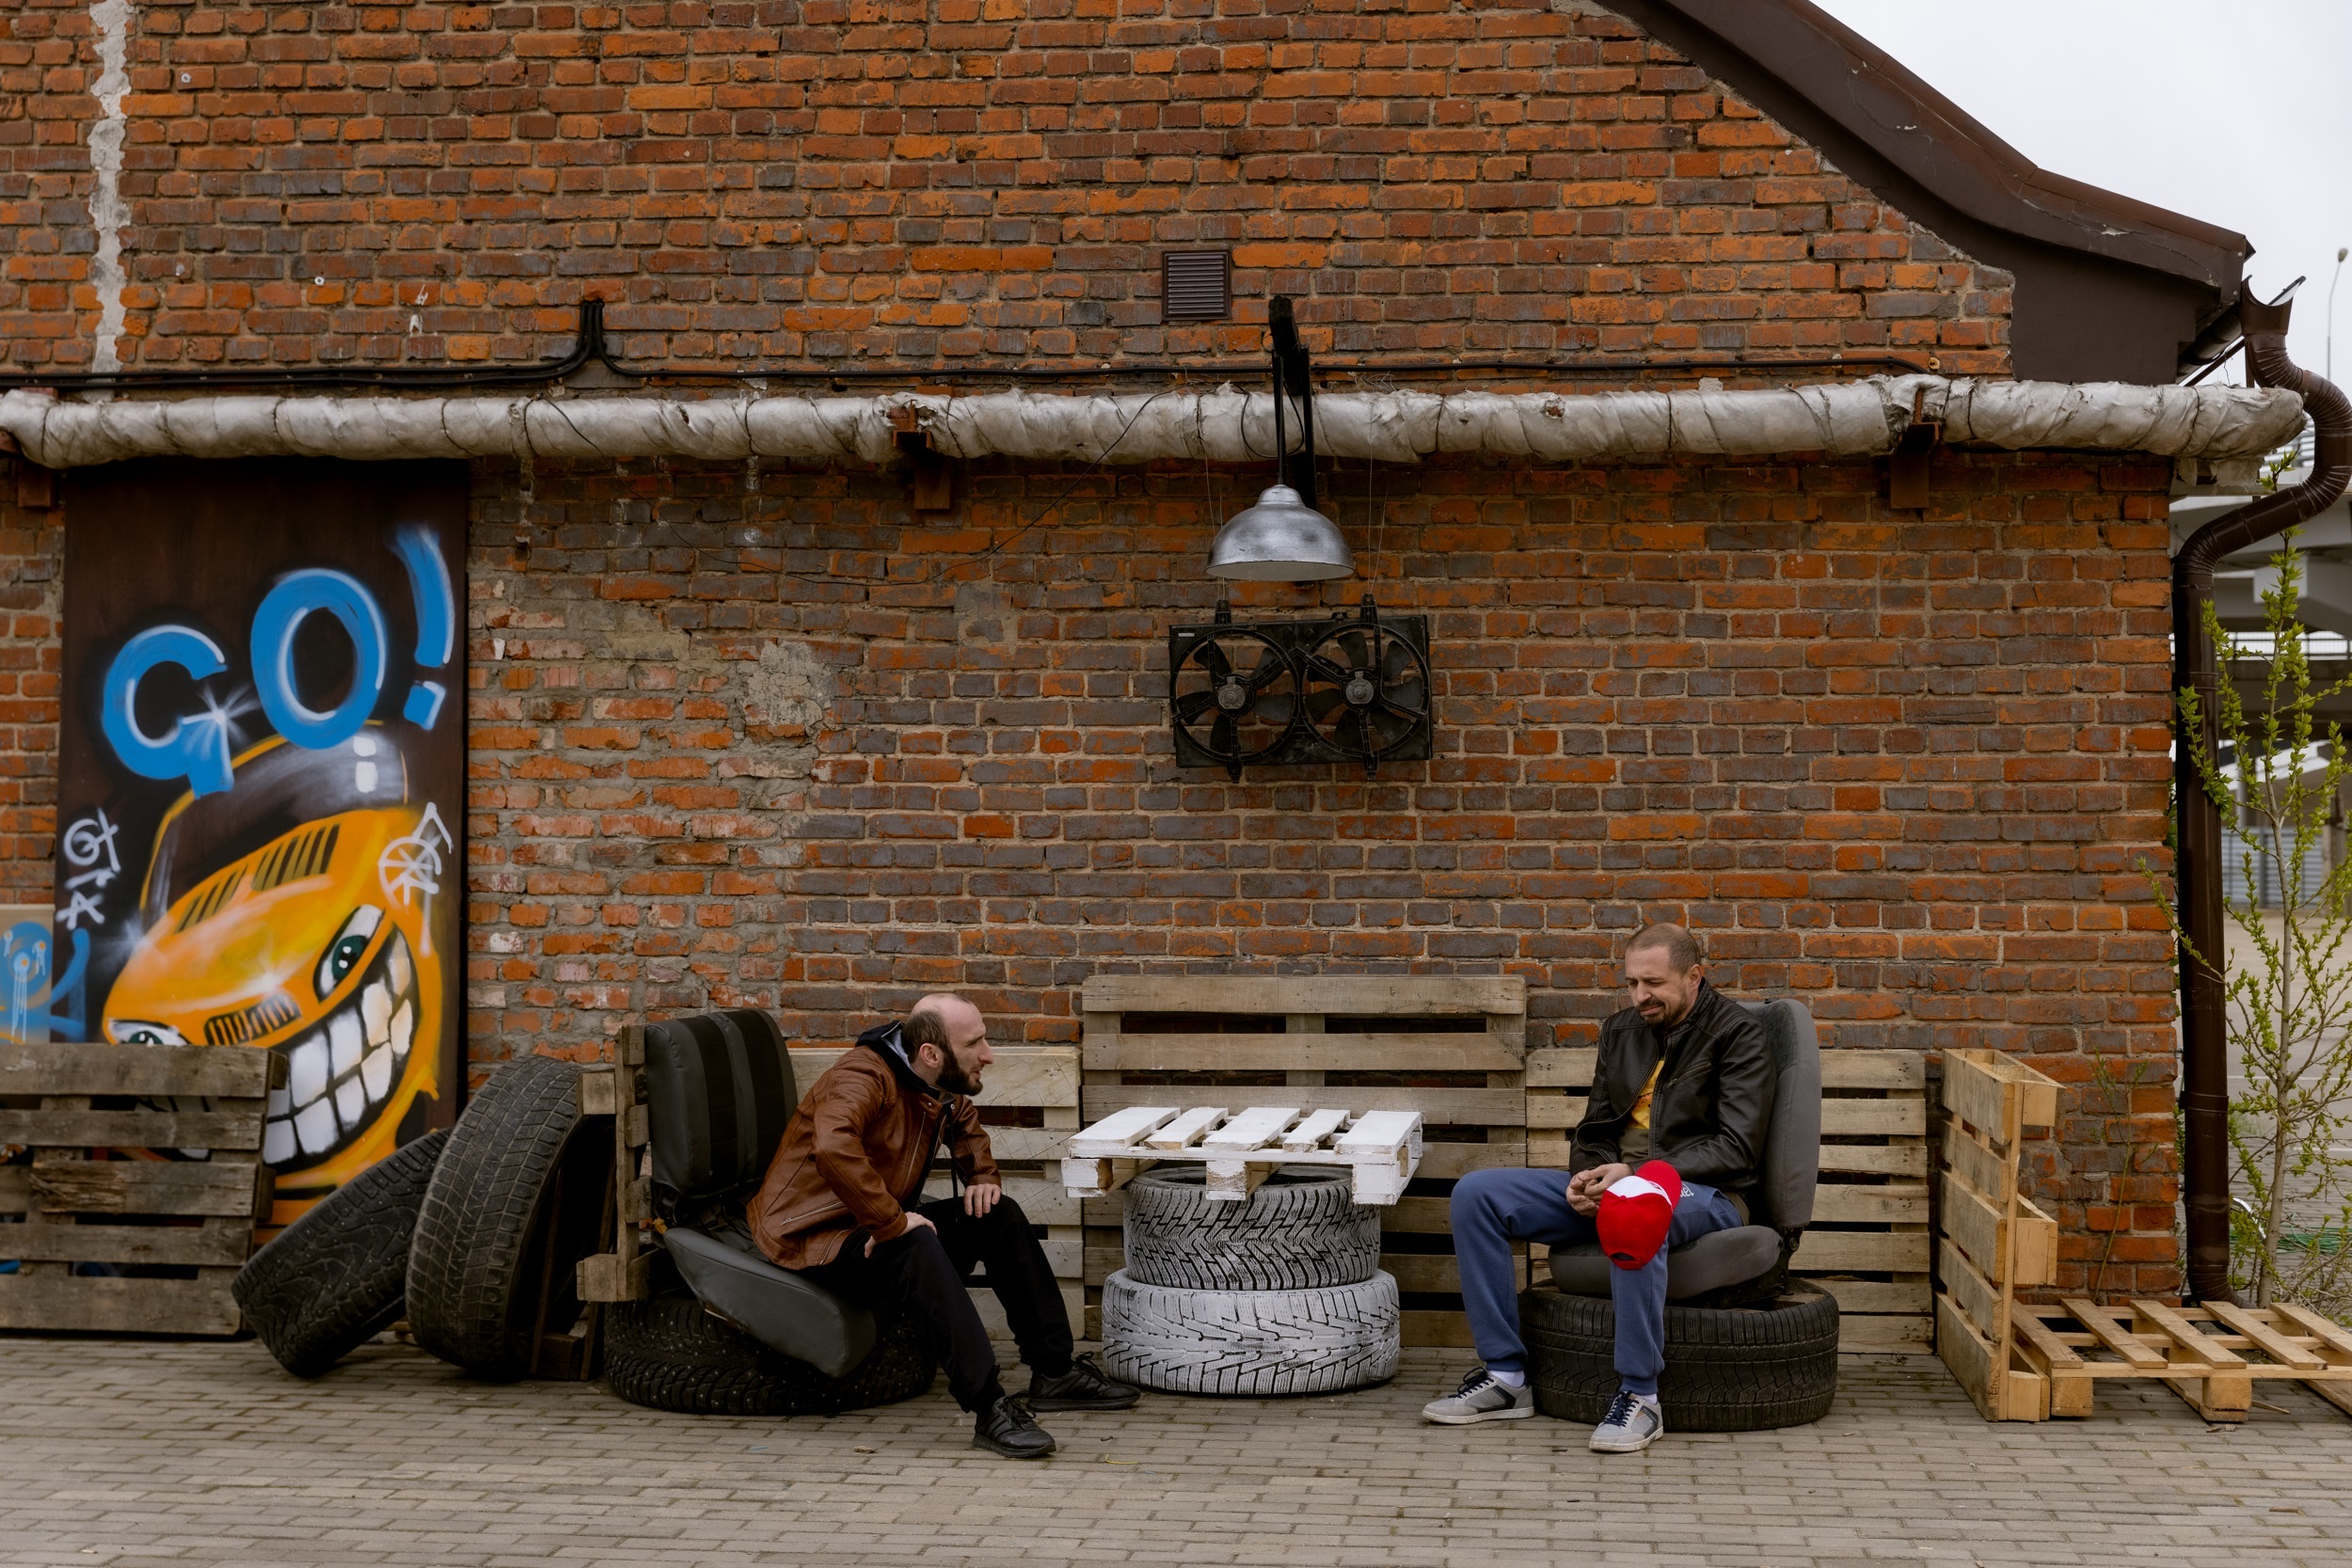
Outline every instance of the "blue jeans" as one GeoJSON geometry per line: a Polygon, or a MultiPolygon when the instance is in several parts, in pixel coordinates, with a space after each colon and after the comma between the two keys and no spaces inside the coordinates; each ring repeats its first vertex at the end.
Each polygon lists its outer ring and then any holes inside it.
{"type": "MultiPolygon", "coordinates": [[[[1597,1241],[1595,1219],[1573,1212],[1565,1198],[1569,1173],[1554,1169],[1494,1168],[1471,1172],[1457,1182],[1451,1200],[1451,1223],[1465,1304],[1476,1348],[1488,1370],[1523,1373],[1526,1353],[1518,1329],[1514,1240],[1540,1242],[1556,1248],[1597,1241]]],[[[1610,1270],[1615,1326],[1615,1366],[1626,1391],[1655,1398],[1662,1364],[1668,1252],[1706,1234],[1742,1223],[1732,1202],[1712,1187],[1686,1182],[1665,1243],[1644,1268],[1610,1270]]]]}

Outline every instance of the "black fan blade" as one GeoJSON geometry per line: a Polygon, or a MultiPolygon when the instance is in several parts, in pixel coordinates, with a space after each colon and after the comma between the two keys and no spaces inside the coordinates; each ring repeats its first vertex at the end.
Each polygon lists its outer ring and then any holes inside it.
{"type": "Polygon", "coordinates": [[[1405,722],[1407,734],[1412,727],[1425,721],[1426,714],[1391,700],[1385,693],[1375,697],[1375,705],[1405,722]]]}
{"type": "Polygon", "coordinates": [[[1417,675],[1420,672],[1420,663],[1411,645],[1403,637],[1392,637],[1388,643],[1382,665],[1381,678],[1385,684],[1409,674],[1417,675]]]}
{"type": "Polygon", "coordinates": [[[1309,656],[1306,661],[1310,677],[1342,687],[1345,686],[1352,677],[1350,671],[1338,667],[1318,654],[1309,656]]]}
{"type": "Polygon", "coordinates": [[[1251,709],[1253,716],[1274,729],[1285,729],[1290,725],[1296,700],[1288,693],[1261,699],[1251,709]]]}
{"type": "Polygon", "coordinates": [[[1217,641],[1212,638],[1200,644],[1198,657],[1216,678],[1221,681],[1231,673],[1231,663],[1217,641]]]}
{"type": "Polygon", "coordinates": [[[1216,753],[1229,757],[1236,754],[1239,750],[1233,719],[1230,714],[1219,712],[1212,728],[1212,749],[1216,753]]]}
{"type": "Polygon", "coordinates": [[[1329,719],[1333,712],[1346,706],[1343,693],[1331,687],[1311,689],[1305,695],[1308,716],[1318,725],[1329,719]]]}
{"type": "Polygon", "coordinates": [[[1250,691],[1255,692],[1272,681],[1290,672],[1290,660],[1278,650],[1268,648],[1248,679],[1247,686],[1250,691]]]}
{"type": "Polygon", "coordinates": [[[1174,703],[1179,721],[1188,724],[1216,704],[1214,690],[1200,690],[1179,695],[1174,703]]]}

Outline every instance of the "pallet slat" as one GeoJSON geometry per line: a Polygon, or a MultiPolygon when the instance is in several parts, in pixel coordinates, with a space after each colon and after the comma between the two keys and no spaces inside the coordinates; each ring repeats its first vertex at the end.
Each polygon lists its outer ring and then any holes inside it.
{"type": "Polygon", "coordinates": [[[0,1096],[194,1096],[259,1100],[285,1083],[286,1059],[275,1051],[163,1046],[0,1043],[0,1096]]]}
{"type": "Polygon", "coordinates": [[[1412,1017],[1524,1014],[1526,987],[1523,977],[1351,975],[1258,977],[1202,975],[1096,975],[1085,981],[1081,999],[1085,1012],[1136,1012],[1283,1016],[1309,1013],[1359,1017],[1383,1015],[1412,1017]]]}
{"type": "Polygon", "coordinates": [[[0,1275],[0,1328],[108,1333],[154,1333],[214,1337],[228,1337],[240,1331],[241,1316],[229,1288],[235,1270],[217,1270],[215,1276],[185,1280],[16,1274],[0,1275]]]}
{"type": "Polygon", "coordinates": [[[267,1179],[266,1168],[253,1162],[217,1161],[73,1160],[34,1166],[0,1166],[0,1213],[24,1213],[35,1201],[47,1213],[249,1217],[257,1212],[257,1185],[267,1179]]]}
{"type": "MultiPolygon", "coordinates": [[[[1075,1047],[1005,1047],[994,1050],[995,1060],[983,1076],[983,1090],[973,1101],[980,1107],[1033,1107],[1074,1104],[1079,1084],[1079,1052],[1075,1047]]],[[[803,1096],[818,1076],[848,1053],[843,1049],[815,1048],[790,1051],[796,1083],[803,1096]]]]}
{"type": "Polygon", "coordinates": [[[1089,1068],[1098,1070],[1193,1071],[1263,1071],[1279,1070],[1352,1071],[1407,1070],[1425,1068],[1432,1059],[1446,1059],[1457,1070],[1516,1070],[1521,1064],[1517,1048],[1490,1034],[1396,1035],[1316,1034],[1205,1035],[1104,1033],[1089,1037],[1084,1052],[1089,1068]]]}

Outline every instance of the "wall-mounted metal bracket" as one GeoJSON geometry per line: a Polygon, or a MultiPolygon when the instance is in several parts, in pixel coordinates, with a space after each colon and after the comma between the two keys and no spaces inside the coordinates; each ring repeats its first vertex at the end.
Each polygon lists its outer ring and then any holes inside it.
{"type": "Polygon", "coordinates": [[[1901,434],[1889,463],[1888,502],[1892,509],[1924,510],[1930,503],[1930,474],[1931,455],[1941,443],[1943,421],[1924,417],[1925,388],[1915,390],[1913,416],[1901,434]]]}

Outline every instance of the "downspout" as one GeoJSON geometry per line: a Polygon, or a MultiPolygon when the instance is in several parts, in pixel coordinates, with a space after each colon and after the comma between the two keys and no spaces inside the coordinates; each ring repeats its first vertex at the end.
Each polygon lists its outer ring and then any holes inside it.
{"type": "Polygon", "coordinates": [[[2230,1290],[2230,1163],[2225,995],[2221,973],[2191,957],[2190,946],[2217,963],[2223,945],[2221,814],[2205,793],[2192,759],[2192,746],[2217,743],[2216,651],[2205,635],[2204,608],[2211,603],[2216,562],[2312,516],[2336,501],[2352,479],[2352,404],[2335,385],[2295,365],[2285,351],[2291,302],[2263,304],[2249,297],[2239,305],[2250,383],[2297,391],[2315,425],[2313,471],[2303,483],[2253,500],[2210,522],[2186,540],[2173,561],[2173,689],[2196,691],[2203,734],[2193,740],[2176,719],[2174,790],[2178,813],[2178,906],[2186,939],[2180,957],[2183,1049],[2182,1091],[2189,1294],[2197,1300],[2234,1301],[2230,1290]]]}

